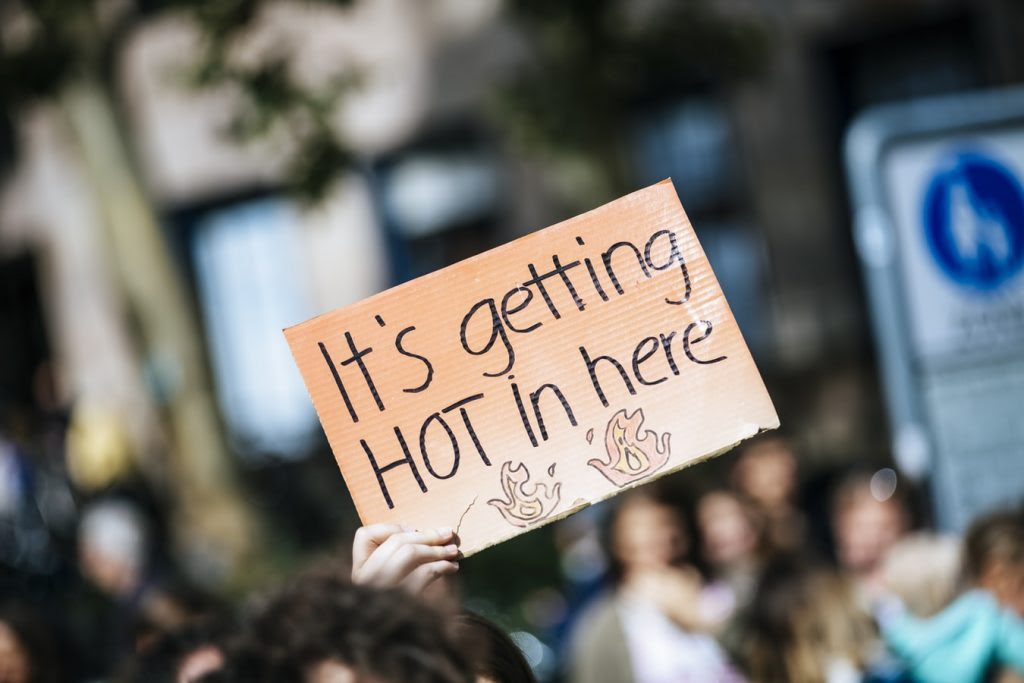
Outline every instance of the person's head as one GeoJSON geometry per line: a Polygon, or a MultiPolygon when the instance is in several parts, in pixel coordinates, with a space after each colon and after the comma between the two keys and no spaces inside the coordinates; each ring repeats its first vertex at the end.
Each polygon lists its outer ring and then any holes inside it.
{"type": "Polygon", "coordinates": [[[839,661],[861,670],[877,638],[870,616],[857,607],[851,586],[835,572],[793,559],[777,559],[766,567],[744,622],[746,630],[741,647],[740,660],[751,680],[769,683],[796,681],[808,683],[824,683],[829,666],[839,661]]]}
{"type": "Polygon", "coordinates": [[[881,484],[878,474],[857,472],[843,478],[835,489],[832,497],[831,518],[837,559],[842,569],[856,576],[864,576],[878,569],[882,560],[891,547],[911,529],[911,517],[904,483],[898,482],[892,470],[885,470],[888,475],[881,484]]]}
{"type": "Polygon", "coordinates": [[[523,654],[511,638],[495,624],[476,614],[467,611],[460,613],[456,619],[456,637],[459,643],[466,651],[474,653],[472,658],[475,683],[536,683],[536,680],[523,654]]]}
{"type": "Polygon", "coordinates": [[[609,552],[617,574],[624,576],[635,570],[673,566],[683,561],[689,551],[690,541],[683,512],[662,489],[651,486],[625,494],[610,517],[608,533],[609,552]]]}
{"type": "Polygon", "coordinates": [[[303,683],[470,683],[473,679],[469,660],[455,639],[451,616],[434,610],[399,589],[380,589],[351,583],[333,573],[303,576],[280,590],[244,620],[238,637],[229,645],[226,664],[219,680],[250,683],[285,681],[303,683]]]}
{"type": "Polygon", "coordinates": [[[910,613],[923,618],[932,616],[940,611],[952,601],[958,590],[961,544],[956,537],[926,532],[917,532],[906,536],[895,544],[885,556],[881,568],[884,587],[899,597],[910,613]]]}
{"type": "Polygon", "coordinates": [[[135,652],[139,653],[148,651],[155,644],[165,644],[168,636],[186,646],[190,640],[209,637],[216,628],[224,626],[216,616],[227,613],[226,606],[212,595],[186,582],[161,575],[159,582],[149,582],[142,592],[134,596],[127,626],[135,652]]]}
{"type": "Polygon", "coordinates": [[[17,632],[5,621],[0,620],[0,681],[7,683],[28,683],[32,680],[33,670],[31,657],[25,644],[17,632]]]}
{"type": "Polygon", "coordinates": [[[126,683],[191,683],[200,681],[209,674],[221,670],[225,662],[225,643],[231,632],[232,624],[229,619],[211,616],[193,620],[173,631],[160,634],[140,649],[121,678],[126,683]]]}
{"type": "Polygon", "coordinates": [[[769,436],[754,440],[742,450],[732,469],[731,478],[733,486],[745,496],[768,509],[775,509],[789,504],[795,494],[797,485],[797,461],[792,449],[784,438],[769,436]]]}
{"type": "Polygon", "coordinates": [[[0,607],[0,680],[4,683],[49,683],[57,680],[55,649],[49,630],[42,620],[28,607],[20,604],[6,604],[0,607]]]}
{"type": "Polygon", "coordinates": [[[964,544],[964,570],[967,578],[971,583],[992,593],[1003,606],[1024,617],[1024,515],[1019,511],[1008,511],[991,514],[975,521],[967,532],[964,544]]]}
{"type": "Polygon", "coordinates": [[[709,491],[701,496],[696,505],[696,522],[703,557],[713,570],[724,571],[749,564],[758,557],[762,546],[763,525],[757,511],[749,503],[733,492],[723,489],[709,491]]]}
{"type": "Polygon", "coordinates": [[[113,596],[124,596],[134,591],[142,580],[149,549],[149,532],[146,520],[139,508],[126,500],[108,499],[91,504],[83,513],[78,529],[78,553],[82,574],[104,592],[113,596]]]}

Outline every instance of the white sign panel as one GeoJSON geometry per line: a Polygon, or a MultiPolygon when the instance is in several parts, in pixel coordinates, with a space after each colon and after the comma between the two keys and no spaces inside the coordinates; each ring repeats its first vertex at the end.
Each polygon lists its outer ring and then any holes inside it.
{"type": "Polygon", "coordinates": [[[883,159],[883,171],[890,201],[915,355],[921,360],[954,362],[957,357],[1019,351],[1024,345],[1024,189],[1020,180],[1024,175],[1024,130],[1006,130],[908,142],[896,145],[883,159]]]}
{"type": "Polygon", "coordinates": [[[931,482],[936,520],[943,529],[960,530],[987,510],[1024,503],[1024,319],[1024,89],[962,94],[890,105],[865,113],[851,127],[846,140],[847,165],[854,206],[856,242],[864,271],[892,429],[893,454],[902,472],[931,482]]]}

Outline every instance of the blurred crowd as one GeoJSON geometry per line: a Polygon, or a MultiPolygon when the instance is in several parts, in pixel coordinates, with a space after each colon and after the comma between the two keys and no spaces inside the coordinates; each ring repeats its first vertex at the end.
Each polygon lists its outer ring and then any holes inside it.
{"type": "Polygon", "coordinates": [[[816,681],[832,683],[867,681],[951,681],[1020,680],[1024,673],[1024,517],[1019,510],[1000,511],[978,519],[962,539],[920,530],[914,497],[891,469],[846,472],[827,491],[827,545],[815,539],[814,524],[798,503],[797,459],[783,440],[768,437],[747,447],[732,467],[729,487],[702,492],[689,510],[678,496],[653,488],[628,496],[611,515],[607,541],[616,565],[611,588],[580,619],[572,640],[569,670],[573,681],[816,681]]]}
{"type": "Polygon", "coordinates": [[[1024,506],[1021,424],[1024,242],[1019,223],[1023,151],[1018,100],[1024,77],[1024,3],[1019,0],[790,0],[786,2],[466,0],[0,0],[0,683],[179,681],[674,683],[685,681],[1003,683],[1024,680],[1024,507],[1000,508],[995,495],[1024,506]],[[787,428],[465,559],[455,530],[358,525],[280,328],[435,270],[667,176],[672,178],[787,428]],[[854,171],[870,136],[849,136],[870,109],[931,96],[916,127],[952,108],[985,115],[969,127],[894,137],[870,173],[887,201],[864,205],[854,171]],[[924,270],[935,229],[911,251],[893,198],[950,196],[948,226],[965,264],[976,263],[982,286],[924,270]],[[881,262],[899,263],[901,324],[868,325],[881,262]],[[922,413],[904,424],[880,399],[899,395],[889,367],[912,369],[922,413]],[[943,161],[947,144],[1011,175],[987,189],[943,161]],[[904,339],[916,355],[886,365],[886,344],[904,339]],[[989,475],[967,485],[939,479],[970,468],[989,475]],[[959,528],[962,534],[938,533],[932,518],[959,528]]]}
{"type": "MultiPolygon", "coordinates": [[[[808,480],[798,471],[800,460],[785,439],[767,435],[744,446],[715,481],[696,488],[683,474],[667,477],[561,523],[554,538],[566,557],[596,532],[606,561],[600,572],[567,572],[564,590],[567,608],[556,638],[560,666],[539,676],[515,640],[493,619],[469,611],[460,590],[458,535],[451,529],[424,530],[384,525],[360,528],[347,545],[271,588],[232,600],[210,596],[180,580],[160,553],[159,520],[136,493],[110,492],[85,504],[71,521],[70,538],[44,532],[54,510],[3,508],[4,569],[0,608],[0,681],[7,683],[74,681],[494,681],[568,680],[577,683],[664,683],[690,681],[782,681],[840,683],[863,681],[1020,681],[1024,673],[1024,511],[999,510],[978,518],[961,538],[927,531],[919,496],[891,469],[847,471],[827,481],[808,480]],[[64,543],[52,552],[74,552],[75,562],[39,580],[13,551],[28,559],[33,528],[37,544],[64,543]]],[[[12,486],[37,486],[46,473],[20,468],[17,449],[7,440],[0,453],[9,503],[12,486]]]]}

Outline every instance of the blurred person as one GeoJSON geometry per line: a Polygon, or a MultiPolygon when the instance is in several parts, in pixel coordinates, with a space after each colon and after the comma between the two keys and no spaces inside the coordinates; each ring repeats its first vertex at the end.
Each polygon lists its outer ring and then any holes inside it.
{"type": "Polygon", "coordinates": [[[745,497],[759,507],[766,521],[766,540],[773,549],[786,552],[794,552],[800,549],[807,535],[807,521],[796,503],[798,481],[797,474],[797,459],[788,441],[782,437],[770,436],[754,440],[742,450],[730,473],[731,485],[745,497]]]}
{"type": "Polygon", "coordinates": [[[118,666],[123,659],[161,634],[181,627],[193,613],[185,598],[162,578],[157,576],[150,560],[152,552],[152,532],[151,521],[138,505],[126,498],[102,498],[84,508],[78,527],[78,556],[81,575],[100,592],[108,602],[103,615],[102,638],[94,639],[104,650],[102,656],[108,669],[118,666]]]}
{"type": "Polygon", "coordinates": [[[470,683],[473,679],[469,656],[460,646],[455,636],[454,615],[431,607],[402,590],[354,584],[335,572],[304,575],[285,586],[243,620],[239,635],[228,645],[225,668],[209,679],[237,683],[370,683],[470,683]]]}
{"type": "Polygon", "coordinates": [[[946,608],[930,618],[923,619],[914,615],[902,605],[888,605],[879,618],[886,643],[907,665],[916,681],[924,683],[951,681],[979,681],[1024,675],[1024,516],[1020,511],[993,513],[973,523],[965,538],[963,564],[967,590],[946,608]]]}
{"type": "Polygon", "coordinates": [[[212,629],[226,612],[226,607],[214,597],[184,582],[162,578],[158,580],[149,580],[142,609],[134,610],[129,626],[132,645],[136,653],[141,652],[169,637],[192,634],[197,636],[212,629]]]}
{"type": "Polygon", "coordinates": [[[225,644],[231,632],[232,623],[224,618],[212,616],[206,618],[196,619],[173,631],[161,634],[143,646],[119,678],[126,683],[189,683],[198,682],[208,675],[221,670],[225,662],[225,644]]]}
{"type": "Polygon", "coordinates": [[[456,618],[456,639],[469,652],[473,653],[473,671],[475,675],[475,683],[536,683],[536,679],[520,649],[506,633],[491,621],[471,612],[465,611],[456,618]]]}
{"type": "Polygon", "coordinates": [[[857,605],[850,582],[833,571],[793,559],[774,561],[766,567],[751,604],[743,616],[737,657],[745,674],[755,683],[854,683],[869,679],[866,675],[880,649],[871,616],[857,605]]]}
{"type": "Polygon", "coordinates": [[[30,656],[25,645],[19,636],[7,623],[0,621],[0,681],[7,683],[30,683],[33,671],[33,667],[30,656]]]}
{"type": "Polygon", "coordinates": [[[855,472],[844,477],[834,490],[831,502],[831,522],[836,555],[840,570],[853,580],[858,596],[865,606],[869,606],[884,588],[881,575],[882,562],[888,552],[911,528],[911,513],[905,484],[894,480],[891,487],[877,486],[873,474],[863,472],[855,472]]]}
{"type": "Polygon", "coordinates": [[[0,683],[56,683],[59,679],[54,641],[47,625],[28,606],[12,603],[0,606],[0,683]]]}
{"type": "Polygon", "coordinates": [[[1015,510],[994,513],[975,521],[967,532],[964,543],[964,570],[966,580],[981,590],[989,592],[1000,606],[1024,618],[1024,510],[1015,510]]]}
{"type": "Polygon", "coordinates": [[[764,522],[757,509],[737,494],[725,489],[716,489],[701,495],[696,505],[696,523],[702,557],[710,569],[712,580],[701,592],[701,611],[710,623],[722,625],[739,609],[749,602],[757,582],[764,554],[764,522]]]}
{"type": "Polygon", "coordinates": [[[94,503],[85,509],[80,520],[78,532],[78,544],[79,564],[83,575],[104,593],[113,597],[126,598],[136,593],[144,585],[148,551],[148,533],[144,516],[136,506],[126,500],[110,499],[94,503]]]}
{"type": "Polygon", "coordinates": [[[572,634],[570,646],[570,680],[579,683],[663,683],[685,681],[732,681],[741,680],[712,636],[700,630],[702,618],[698,607],[701,584],[697,571],[686,562],[691,543],[682,511],[658,488],[648,487],[625,495],[614,510],[609,523],[607,543],[613,567],[613,587],[584,612],[572,634]]]}
{"type": "Polygon", "coordinates": [[[961,568],[961,542],[957,537],[929,532],[915,532],[898,541],[888,552],[882,562],[881,575],[884,593],[880,598],[883,604],[887,598],[896,597],[902,606],[917,617],[930,617],[945,608],[956,596],[959,587],[961,568]]]}
{"type": "MultiPolygon", "coordinates": [[[[386,588],[396,587],[425,598],[436,604],[448,604],[451,608],[452,596],[444,593],[446,587],[439,580],[458,571],[458,537],[450,527],[419,532],[406,525],[379,524],[358,528],[353,541],[351,576],[354,583],[386,588]]],[[[517,645],[497,626],[479,615],[463,611],[455,619],[456,639],[465,652],[469,652],[477,683],[535,683],[535,678],[517,645]]]]}

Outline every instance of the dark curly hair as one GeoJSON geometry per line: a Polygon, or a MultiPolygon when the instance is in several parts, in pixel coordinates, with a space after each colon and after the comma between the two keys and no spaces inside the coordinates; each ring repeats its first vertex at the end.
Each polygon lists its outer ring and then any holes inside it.
{"type": "Polygon", "coordinates": [[[449,622],[443,615],[397,589],[381,589],[355,585],[335,574],[320,573],[302,577],[280,590],[244,620],[240,633],[228,646],[226,668],[208,680],[254,683],[268,682],[301,683],[311,668],[332,660],[351,668],[356,674],[395,683],[470,683],[472,679],[469,659],[457,644],[449,622]]]}
{"type": "Polygon", "coordinates": [[[463,648],[474,653],[474,668],[476,676],[497,683],[538,683],[522,652],[512,639],[497,625],[485,618],[472,612],[464,611],[455,620],[457,637],[463,648]]]}

